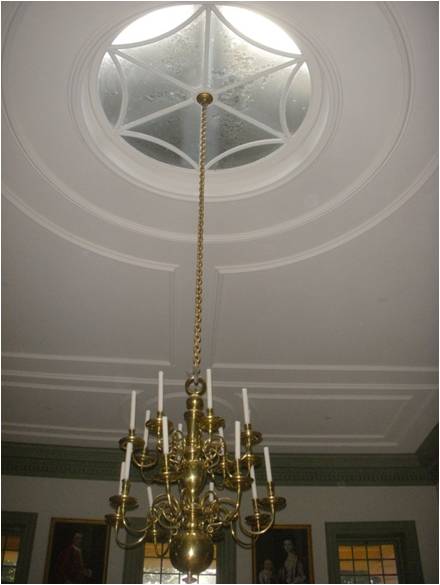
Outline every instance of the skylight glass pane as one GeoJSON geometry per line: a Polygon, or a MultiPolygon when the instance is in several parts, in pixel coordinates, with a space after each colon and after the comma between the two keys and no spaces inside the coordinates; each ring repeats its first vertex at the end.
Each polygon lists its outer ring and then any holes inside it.
{"type": "Polygon", "coordinates": [[[297,64],[302,55],[295,42],[278,25],[247,9],[230,6],[207,5],[176,5],[150,12],[125,28],[117,37],[102,60],[97,87],[104,114],[126,142],[145,155],[170,164],[185,168],[197,167],[199,152],[200,107],[196,102],[196,95],[203,90],[214,89],[214,103],[208,108],[208,129],[207,162],[212,161],[211,170],[231,168],[250,163],[269,155],[282,146],[299,127],[306,116],[311,93],[310,75],[306,64],[297,64]],[[237,147],[249,144],[251,148],[241,149],[237,147]],[[276,54],[275,50],[284,51],[286,55],[276,54]],[[154,137],[155,143],[148,140],[148,136],[154,137]]]}
{"type": "Polygon", "coordinates": [[[203,13],[183,29],[159,41],[134,48],[122,49],[124,53],[135,58],[145,64],[169,75],[189,85],[200,85],[201,81],[203,48],[205,19],[203,13]]]}
{"type": "Polygon", "coordinates": [[[208,109],[208,128],[207,132],[208,136],[207,159],[208,163],[213,158],[235,147],[259,140],[272,139],[273,135],[248,122],[213,105],[208,109]]]}
{"type": "Polygon", "coordinates": [[[155,38],[172,30],[180,25],[191,16],[194,11],[194,6],[190,5],[180,5],[161,9],[149,13],[137,19],[122,30],[120,34],[113,40],[113,45],[135,43],[155,38]]]}
{"type": "Polygon", "coordinates": [[[242,39],[228,28],[213,13],[211,26],[212,38],[212,66],[210,79],[213,87],[220,87],[237,81],[242,82],[249,76],[263,71],[267,69],[278,65],[287,63],[290,59],[287,57],[280,56],[258,48],[242,39]]]}
{"type": "Polygon", "coordinates": [[[277,50],[294,54],[300,54],[300,51],[296,44],[293,40],[280,26],[261,15],[251,10],[232,6],[221,6],[220,11],[232,26],[245,36],[258,43],[277,50]]]}
{"type": "Polygon", "coordinates": [[[310,74],[307,65],[304,63],[295,75],[291,85],[287,96],[286,109],[286,116],[288,128],[292,134],[299,128],[305,117],[309,105],[311,93],[311,87],[310,74]]]}
{"type": "Polygon", "coordinates": [[[165,141],[178,148],[191,157],[194,161],[198,161],[199,139],[200,107],[194,104],[147,122],[137,125],[131,130],[150,135],[165,141]]]}
{"type": "Polygon", "coordinates": [[[177,154],[162,146],[143,139],[123,135],[124,140],[133,147],[143,154],[162,162],[184,168],[193,168],[191,164],[177,154]]]}
{"type": "Polygon", "coordinates": [[[189,98],[190,94],[175,84],[163,78],[152,71],[149,71],[123,58],[119,58],[128,94],[128,99],[127,110],[123,122],[125,124],[174,105],[189,98]]]}
{"type": "Polygon", "coordinates": [[[265,75],[251,82],[221,93],[219,97],[220,101],[238,110],[248,116],[250,116],[262,122],[278,132],[282,132],[283,129],[281,124],[279,103],[281,94],[286,87],[286,85],[292,72],[293,66],[289,66],[279,71],[265,75]]]}
{"type": "Polygon", "coordinates": [[[277,144],[272,144],[260,145],[238,151],[218,161],[208,168],[211,170],[215,170],[231,168],[251,163],[262,158],[267,156],[278,149],[283,143],[279,143],[277,144]]]}
{"type": "Polygon", "coordinates": [[[122,92],[119,75],[115,65],[109,54],[106,53],[100,67],[98,80],[99,86],[99,94],[102,106],[107,117],[111,124],[114,125],[118,121],[122,98],[122,92]]]}

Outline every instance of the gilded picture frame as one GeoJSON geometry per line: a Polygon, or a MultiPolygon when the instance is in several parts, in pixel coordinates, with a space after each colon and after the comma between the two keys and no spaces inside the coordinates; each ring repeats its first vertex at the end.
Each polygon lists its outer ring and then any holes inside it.
{"type": "Polygon", "coordinates": [[[110,528],[104,520],[88,519],[58,518],[53,517],[51,521],[46,558],[44,577],[43,583],[106,583],[107,569],[110,534],[110,528]]]}
{"type": "Polygon", "coordinates": [[[253,577],[253,583],[257,584],[286,583],[314,583],[313,554],[312,546],[311,525],[301,524],[293,525],[276,525],[253,542],[252,551],[253,577]]]}

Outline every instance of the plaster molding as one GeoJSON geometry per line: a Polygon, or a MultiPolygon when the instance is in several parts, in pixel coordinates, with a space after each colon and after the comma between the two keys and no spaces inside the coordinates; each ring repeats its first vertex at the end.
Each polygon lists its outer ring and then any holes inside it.
{"type": "MultiPolygon", "coordinates": [[[[378,7],[387,21],[394,37],[402,62],[402,66],[405,72],[405,82],[407,86],[402,112],[402,117],[399,129],[390,146],[386,148],[386,152],[378,157],[379,163],[375,164],[356,181],[356,185],[352,185],[339,194],[327,205],[322,206],[313,212],[280,224],[257,230],[232,234],[215,234],[207,235],[206,239],[207,243],[230,243],[242,241],[251,241],[280,234],[315,220],[330,212],[355,195],[380,172],[398,146],[405,131],[410,113],[413,100],[413,83],[412,60],[410,55],[409,42],[403,28],[391,6],[386,5],[378,7]]],[[[123,228],[156,238],[174,242],[194,242],[194,235],[164,230],[139,224],[119,217],[93,204],[60,182],[54,174],[48,169],[43,169],[44,165],[38,158],[31,146],[15,128],[16,124],[10,114],[6,110],[9,126],[26,157],[43,178],[61,195],[71,202],[104,221],[113,223],[123,228]]],[[[313,248],[303,258],[301,252],[295,260],[290,259],[287,263],[298,261],[333,248],[335,240],[327,244],[313,248]]],[[[73,89],[75,76],[80,74],[74,72],[71,76],[70,86],[76,100],[78,96],[73,89]]],[[[336,70],[333,66],[326,68],[333,73],[328,77],[332,79],[336,70]]],[[[285,259],[276,260],[276,265],[285,263],[285,259]]],[[[230,267],[229,271],[237,271],[238,267],[230,267]]],[[[78,62],[73,69],[81,69],[78,62]]],[[[348,240],[352,239],[349,231],[347,235],[348,240]]],[[[239,271],[246,271],[250,270],[244,267],[239,271]]],[[[94,38],[95,52],[97,42],[94,38]]],[[[211,196],[208,201],[215,201],[211,196]]],[[[257,193],[254,189],[251,196],[257,193]]],[[[321,49],[320,54],[325,54],[321,49]]],[[[76,121],[78,116],[74,114],[76,121]]],[[[335,86],[341,85],[336,82],[335,86]]],[[[71,104],[71,115],[73,115],[71,104]]]]}
{"type": "MultiPolygon", "coordinates": [[[[372,455],[368,454],[344,455],[313,454],[307,455],[271,454],[271,458],[274,480],[277,485],[351,485],[355,486],[368,485],[375,486],[382,485],[433,485],[436,480],[431,470],[423,466],[415,454],[389,455],[372,455]]],[[[116,487],[119,476],[119,465],[122,456],[120,450],[105,448],[90,448],[28,443],[5,442],[3,446],[2,471],[3,475],[11,475],[41,477],[55,477],[67,479],[83,479],[97,481],[114,481],[116,487]]],[[[265,484],[264,469],[260,467],[255,472],[259,484],[265,484]]],[[[137,481],[137,475],[133,474],[133,480],[137,481]]]]}
{"type": "Polygon", "coordinates": [[[152,366],[163,366],[168,367],[172,364],[167,360],[152,360],[136,358],[126,358],[114,356],[92,356],[65,354],[46,354],[22,352],[2,352],[2,357],[6,358],[30,360],[53,361],[61,361],[82,363],[109,364],[131,365],[152,366]]]}
{"type": "MultiPolygon", "coordinates": [[[[78,55],[69,78],[70,114],[95,157],[115,171],[124,179],[143,189],[147,188],[157,195],[187,201],[195,201],[196,197],[192,185],[194,171],[174,168],[139,154],[115,138],[109,129],[96,95],[95,82],[100,61],[116,30],[120,28],[120,23],[96,32],[78,55]],[[165,170],[174,178],[168,180],[168,188],[163,188],[163,180],[152,182],[154,174],[162,175],[165,170]],[[151,172],[145,173],[146,160],[151,172]],[[120,163],[121,156],[125,159],[123,168],[120,163]],[[103,152],[102,143],[108,147],[103,152]]],[[[297,31],[290,22],[283,21],[283,26],[292,30],[295,37],[301,40],[304,55],[311,70],[317,99],[312,100],[304,122],[294,135],[289,148],[282,149],[281,156],[269,156],[265,162],[258,161],[245,166],[249,169],[256,169],[259,179],[257,187],[248,185],[248,181],[243,179],[240,169],[221,170],[221,177],[226,177],[227,190],[223,188],[225,181],[219,180],[217,186],[212,187],[213,180],[217,184],[218,172],[211,176],[210,185],[215,192],[208,191],[207,200],[214,203],[247,198],[266,193],[268,189],[276,188],[300,173],[313,162],[331,140],[336,130],[340,112],[341,94],[342,85],[337,78],[337,69],[331,61],[327,51],[301,31],[297,31]],[[274,167],[279,159],[283,163],[273,179],[274,167]],[[294,160],[285,166],[293,147],[294,160]],[[325,71],[325,83],[320,79],[325,71]]],[[[271,12],[265,15],[273,20],[282,22],[278,15],[271,12]]],[[[137,12],[125,21],[132,21],[137,12]]]]}
{"type": "MultiPolygon", "coordinates": [[[[296,400],[300,399],[315,400],[361,400],[365,399],[374,400],[408,400],[412,397],[407,394],[396,395],[372,394],[371,391],[394,391],[411,392],[421,390],[438,390],[438,384],[408,383],[388,383],[330,382],[257,382],[248,380],[232,381],[216,379],[215,384],[216,388],[228,388],[235,389],[239,398],[241,386],[256,390],[267,390],[269,385],[271,389],[270,400],[296,400]],[[329,390],[350,391],[354,390],[367,393],[347,397],[347,394],[292,394],[275,393],[271,390],[329,390]]],[[[57,380],[69,382],[82,382],[86,383],[126,385],[135,386],[157,385],[157,378],[124,376],[71,374],[61,372],[57,373],[44,371],[31,370],[4,369],[2,374],[4,386],[29,387],[36,386],[49,389],[53,389],[56,385],[30,382],[29,383],[10,380],[8,378],[22,379],[57,380]]],[[[167,378],[166,385],[170,387],[181,387],[183,380],[167,378]]],[[[76,389],[80,390],[86,388],[83,386],[63,384],[57,384],[56,388],[76,389]]],[[[102,390],[111,391],[111,388],[87,386],[87,391],[102,390]]],[[[252,400],[267,399],[267,394],[252,394],[252,400]]],[[[12,354],[4,353],[2,357],[7,357],[12,354]]],[[[396,371],[408,371],[408,367],[396,371]]],[[[119,388],[120,393],[126,392],[119,388]]],[[[341,371],[346,371],[341,368],[337,369],[341,371]]],[[[63,359],[60,355],[56,357],[63,359]]]]}
{"type": "Polygon", "coordinates": [[[429,366],[406,366],[384,365],[338,364],[339,365],[321,364],[273,364],[251,363],[237,363],[220,362],[214,363],[212,367],[217,369],[232,370],[242,369],[245,370],[266,370],[289,371],[318,371],[331,372],[335,371],[346,372],[410,372],[438,373],[438,368],[429,366]]]}
{"type": "Polygon", "coordinates": [[[158,262],[126,254],[97,244],[76,235],[66,230],[45,217],[29,206],[18,196],[3,182],[2,187],[2,194],[7,200],[30,219],[42,227],[55,235],[95,254],[102,256],[127,264],[136,266],[147,269],[169,272],[174,272],[179,266],[175,264],[158,262]]]}
{"type": "Polygon", "coordinates": [[[251,263],[240,265],[234,265],[216,266],[215,270],[224,275],[248,273],[279,268],[303,261],[334,249],[351,241],[375,227],[388,218],[395,212],[412,198],[416,194],[438,169],[438,159],[436,154],[435,158],[432,158],[415,180],[401,195],[380,211],[356,227],[347,231],[323,244],[313,247],[292,255],[267,261],[251,263]]]}

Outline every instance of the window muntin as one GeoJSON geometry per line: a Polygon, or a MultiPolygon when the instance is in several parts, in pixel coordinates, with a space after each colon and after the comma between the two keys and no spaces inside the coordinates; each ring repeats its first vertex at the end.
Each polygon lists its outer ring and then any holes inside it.
{"type": "Polygon", "coordinates": [[[398,562],[398,551],[396,545],[391,542],[382,542],[380,543],[368,541],[362,542],[351,542],[348,541],[338,544],[338,555],[340,583],[399,583],[398,562]]]}
{"type": "Polygon", "coordinates": [[[109,47],[102,61],[98,77],[98,93],[104,113],[114,132],[126,142],[144,154],[162,162],[185,168],[196,168],[198,157],[198,131],[200,106],[195,105],[195,97],[200,90],[210,90],[214,95],[215,103],[208,110],[208,150],[207,167],[214,170],[244,165],[269,155],[284,145],[299,128],[307,113],[311,92],[311,83],[309,69],[297,44],[277,25],[244,8],[190,5],[183,7],[171,7],[152,12],[124,29],[109,47]],[[279,29],[279,35],[264,36],[264,22],[279,29]],[[170,24],[177,23],[171,30],[165,23],[174,10],[183,8],[170,24]],[[269,48],[266,44],[268,38],[276,39],[269,48]],[[254,17],[255,27],[248,27],[254,17]],[[153,32],[155,21],[158,29],[153,32]]]}
{"type": "MultiPolygon", "coordinates": [[[[169,554],[167,551],[163,558],[157,558],[156,551],[154,544],[146,542],[144,546],[143,583],[153,584],[166,583],[184,583],[185,575],[179,572],[173,567],[169,558],[169,554]]],[[[202,584],[216,584],[216,547],[214,547],[214,559],[209,568],[198,576],[197,583],[202,584]]],[[[160,553],[163,553],[164,544],[157,544],[160,553]]]]}

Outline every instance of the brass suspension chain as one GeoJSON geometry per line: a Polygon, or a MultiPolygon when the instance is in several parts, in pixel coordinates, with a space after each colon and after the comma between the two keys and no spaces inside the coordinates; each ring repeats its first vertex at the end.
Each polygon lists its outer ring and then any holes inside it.
{"type": "Polygon", "coordinates": [[[212,96],[208,93],[202,93],[197,96],[197,100],[200,104],[202,108],[201,112],[200,127],[199,173],[199,195],[198,218],[196,259],[195,305],[193,348],[193,373],[196,380],[200,371],[201,355],[202,312],[203,276],[204,233],[204,209],[205,187],[206,144],[207,122],[207,110],[208,106],[212,101],[212,96]]]}

